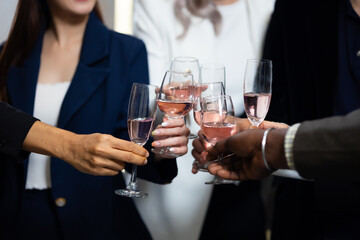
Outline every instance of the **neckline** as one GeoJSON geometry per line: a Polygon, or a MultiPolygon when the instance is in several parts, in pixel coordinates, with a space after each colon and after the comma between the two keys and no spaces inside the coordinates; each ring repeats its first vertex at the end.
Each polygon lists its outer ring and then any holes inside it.
{"type": "Polygon", "coordinates": [[[69,81],[64,82],[50,83],[38,83],[38,85],[43,86],[55,86],[64,85],[68,85],[72,82],[69,81]]]}

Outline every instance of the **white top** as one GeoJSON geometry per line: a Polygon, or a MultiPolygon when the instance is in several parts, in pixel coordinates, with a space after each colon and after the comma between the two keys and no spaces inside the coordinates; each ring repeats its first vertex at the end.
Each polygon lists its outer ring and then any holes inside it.
{"type": "MultiPolygon", "coordinates": [[[[260,58],[264,34],[274,6],[274,0],[242,0],[230,5],[218,7],[223,19],[220,35],[216,36],[210,21],[191,16],[192,23],[186,36],[182,39],[176,39],[183,31],[183,27],[176,19],[174,13],[174,0],[135,0],[134,7],[134,34],[145,42],[148,52],[150,83],[160,86],[164,73],[170,68],[171,58],[178,56],[191,56],[199,59],[200,64],[214,62],[224,65],[226,69],[226,93],[232,96],[235,108],[235,114],[240,115],[244,110],[242,92],[244,72],[247,58],[260,58]]],[[[162,186],[142,181],[140,187],[151,195],[145,200],[135,200],[136,204],[154,240],[169,239],[175,240],[185,239],[189,240],[198,239],[213,187],[203,183],[214,178],[209,174],[200,172],[194,176],[191,172],[193,158],[191,154],[192,145],[190,140],[188,153],[177,160],[179,171],[178,175],[170,185],[162,186]]],[[[187,123],[193,133],[200,128],[193,122],[187,123]]]]}
{"type": "MultiPolygon", "coordinates": [[[[57,123],[61,106],[66,93],[71,82],[61,82],[63,83],[49,84],[37,84],[34,107],[34,117],[38,118],[43,122],[56,127],[57,123]]],[[[51,188],[50,163],[50,157],[42,154],[30,153],[29,159],[25,189],[46,189],[51,188]]]]}

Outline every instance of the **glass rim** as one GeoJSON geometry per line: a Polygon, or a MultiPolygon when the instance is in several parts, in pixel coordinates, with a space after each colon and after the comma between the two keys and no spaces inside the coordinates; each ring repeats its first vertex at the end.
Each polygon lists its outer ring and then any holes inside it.
{"type": "Polygon", "coordinates": [[[167,73],[182,74],[191,75],[193,78],[193,73],[186,72],[182,72],[173,70],[168,70],[164,73],[166,74],[167,73]]]}
{"type": "Polygon", "coordinates": [[[193,84],[196,86],[209,85],[215,84],[219,84],[223,86],[223,82],[219,82],[221,81],[217,82],[207,82],[197,83],[193,84]]]}
{"type": "Polygon", "coordinates": [[[176,56],[178,57],[174,57],[173,56],[172,61],[187,62],[194,62],[199,61],[198,58],[189,56],[176,56]]]}
{"type": "Polygon", "coordinates": [[[139,83],[133,83],[132,86],[137,85],[143,86],[147,86],[158,87],[158,86],[153,84],[139,83]]]}
{"type": "Polygon", "coordinates": [[[222,94],[218,95],[213,95],[204,97],[203,100],[207,99],[211,100],[212,99],[224,99],[229,98],[227,99],[232,99],[230,95],[222,94]]]}

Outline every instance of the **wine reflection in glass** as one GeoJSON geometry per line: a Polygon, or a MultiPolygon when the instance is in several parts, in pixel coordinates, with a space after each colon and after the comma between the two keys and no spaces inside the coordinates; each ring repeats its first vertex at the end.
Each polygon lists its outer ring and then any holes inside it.
{"type": "MultiPolygon", "coordinates": [[[[189,113],[192,108],[193,104],[193,78],[192,74],[181,72],[167,71],[162,82],[158,95],[157,102],[160,111],[169,119],[173,119],[182,118],[189,113]]],[[[179,155],[171,151],[171,147],[164,147],[162,148],[156,148],[152,149],[153,152],[159,154],[163,157],[168,158],[179,157],[179,155]]]]}
{"type": "MultiPolygon", "coordinates": [[[[131,141],[141,146],[145,145],[149,138],[153,125],[155,118],[157,106],[156,104],[157,94],[157,88],[156,86],[137,83],[133,83],[129,101],[128,112],[128,127],[129,137],[131,141]]],[[[122,196],[134,198],[145,198],[148,194],[144,192],[140,191],[137,185],[137,165],[133,164],[132,169],[131,178],[129,183],[125,189],[121,189],[115,190],[115,193],[122,196]]]]}
{"type": "MultiPolygon", "coordinates": [[[[200,66],[199,61],[197,58],[188,56],[179,56],[173,58],[171,64],[170,70],[178,72],[183,72],[187,73],[192,74],[193,77],[193,81],[194,85],[198,83],[201,83],[200,70],[200,66]]],[[[184,119],[189,127],[195,121],[191,120],[192,116],[193,115],[189,114],[184,119]]],[[[188,137],[189,139],[193,139],[197,137],[196,133],[191,132],[188,137]]]]}
{"type": "Polygon", "coordinates": [[[268,111],[271,99],[272,89],[272,64],[271,60],[263,60],[251,59],[247,60],[244,83],[243,93],[244,99],[244,103],[246,114],[249,120],[253,126],[258,127],[265,118],[268,111]]]}
{"type": "MultiPolygon", "coordinates": [[[[236,121],[233,103],[231,97],[227,95],[219,95],[215,96],[209,96],[204,98],[203,101],[201,130],[205,140],[210,146],[214,146],[217,142],[227,138],[235,134],[236,132],[236,121]]],[[[216,176],[211,182],[206,182],[206,184],[225,184],[234,183],[234,181],[225,180],[216,176]]],[[[221,164],[223,156],[219,154],[218,159],[218,163],[221,164]]]]}

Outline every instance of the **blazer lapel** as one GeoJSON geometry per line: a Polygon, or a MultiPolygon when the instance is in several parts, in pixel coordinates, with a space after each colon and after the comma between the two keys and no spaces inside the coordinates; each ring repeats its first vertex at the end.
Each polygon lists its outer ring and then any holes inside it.
{"type": "Polygon", "coordinates": [[[313,96],[308,96],[314,98],[314,107],[316,107],[318,115],[317,118],[320,118],[332,115],[333,109],[333,99],[336,80],[338,76],[337,70],[338,68],[338,51],[337,53],[338,45],[338,8],[339,4],[338,0],[321,0],[312,2],[313,7],[309,7],[310,12],[307,16],[306,23],[309,33],[309,42],[308,42],[310,50],[310,59],[311,63],[315,89],[314,90],[313,96]],[[320,13],[325,11],[326,13],[326,15],[320,13]],[[327,6],[325,10],[323,6],[327,6]]]}
{"type": "Polygon", "coordinates": [[[61,108],[57,127],[64,128],[72,117],[87,101],[90,96],[97,90],[100,85],[106,78],[109,72],[109,68],[107,59],[109,54],[109,33],[105,26],[98,20],[94,13],[91,13],[89,19],[86,29],[78,67],[65,97],[61,108]]]}

